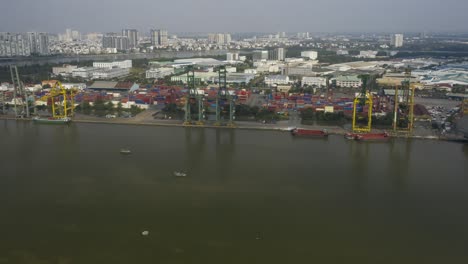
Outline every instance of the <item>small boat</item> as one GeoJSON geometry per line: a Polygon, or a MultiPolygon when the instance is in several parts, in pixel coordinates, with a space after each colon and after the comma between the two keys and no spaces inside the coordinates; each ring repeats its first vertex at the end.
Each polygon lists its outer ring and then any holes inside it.
{"type": "Polygon", "coordinates": [[[350,133],[346,133],[344,136],[345,138],[351,140],[355,140],[357,135],[358,134],[350,133]]]}
{"type": "Polygon", "coordinates": [[[327,130],[320,130],[302,129],[296,129],[298,128],[291,130],[292,135],[295,136],[300,136],[317,137],[326,137],[329,135],[327,130]]]}
{"type": "Polygon", "coordinates": [[[387,140],[390,138],[388,133],[384,132],[385,133],[375,133],[357,134],[355,138],[355,139],[359,141],[380,141],[387,140]]]}
{"type": "Polygon", "coordinates": [[[67,117],[63,118],[57,118],[51,117],[47,118],[35,117],[31,120],[36,123],[49,124],[67,124],[71,122],[71,118],[67,117]]]}
{"type": "Polygon", "coordinates": [[[120,152],[120,154],[128,155],[132,153],[131,152],[129,149],[121,149],[120,152]]]}
{"type": "Polygon", "coordinates": [[[179,177],[185,177],[188,175],[186,173],[180,172],[174,172],[174,176],[179,177]]]}

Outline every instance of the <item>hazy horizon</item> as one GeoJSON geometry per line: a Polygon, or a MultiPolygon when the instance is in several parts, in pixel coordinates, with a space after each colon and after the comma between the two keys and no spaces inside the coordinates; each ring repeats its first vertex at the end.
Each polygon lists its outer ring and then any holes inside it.
{"type": "Polygon", "coordinates": [[[15,32],[41,31],[53,33],[62,33],[68,27],[84,33],[91,32],[117,32],[124,28],[134,28],[142,32],[147,32],[152,28],[164,28],[170,32],[185,33],[233,32],[241,33],[266,32],[359,33],[454,32],[466,32],[468,2],[456,0],[447,0],[443,2],[435,0],[427,0],[423,2],[416,0],[396,0],[392,1],[372,0],[318,0],[314,1],[300,0],[283,1],[275,0],[238,0],[234,2],[218,0],[183,0],[171,2],[159,3],[149,0],[124,1],[120,0],[82,0],[78,1],[60,0],[18,0],[2,3],[3,14],[0,18],[0,31],[15,32]]]}

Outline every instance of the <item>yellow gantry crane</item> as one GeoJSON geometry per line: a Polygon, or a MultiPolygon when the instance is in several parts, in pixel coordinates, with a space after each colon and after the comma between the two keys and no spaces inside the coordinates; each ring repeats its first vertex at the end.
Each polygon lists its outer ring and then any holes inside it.
{"type": "Polygon", "coordinates": [[[405,79],[401,85],[401,90],[398,86],[395,87],[394,110],[394,115],[393,128],[395,132],[412,133],[414,125],[414,105],[415,85],[411,85],[411,70],[406,68],[405,73],[405,79]]]}
{"type": "Polygon", "coordinates": [[[464,116],[468,116],[468,99],[464,99],[462,104],[462,108],[463,114],[464,116]]]}
{"type": "Polygon", "coordinates": [[[372,95],[367,89],[367,83],[370,76],[365,75],[361,76],[362,81],[362,88],[361,93],[356,96],[353,103],[353,113],[352,128],[353,132],[367,133],[371,131],[372,123],[372,116],[373,102],[372,95]],[[361,119],[366,119],[359,113],[364,111],[364,106],[368,107],[367,117],[367,121],[364,125],[362,122],[360,123],[357,122],[361,119]],[[361,107],[361,111],[356,108],[359,106],[361,107]]]}
{"type": "Polygon", "coordinates": [[[52,110],[52,116],[55,118],[65,118],[70,117],[74,115],[75,102],[74,99],[76,95],[77,90],[73,88],[68,90],[67,90],[58,80],[52,88],[50,92],[47,96],[48,100],[50,99],[52,110]]]}

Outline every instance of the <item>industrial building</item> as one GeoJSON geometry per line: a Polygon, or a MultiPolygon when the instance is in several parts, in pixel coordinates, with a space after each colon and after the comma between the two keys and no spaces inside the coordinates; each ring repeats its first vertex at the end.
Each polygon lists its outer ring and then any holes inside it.
{"type": "Polygon", "coordinates": [[[227,63],[225,62],[210,58],[192,58],[190,59],[180,59],[174,60],[173,64],[172,62],[173,67],[182,67],[191,65],[208,66],[217,66],[224,65],[227,63]]]}
{"type": "Polygon", "coordinates": [[[362,83],[362,81],[358,76],[352,75],[348,75],[350,76],[339,76],[334,79],[336,82],[336,86],[339,87],[357,88],[361,87],[362,83]]]}
{"type": "Polygon", "coordinates": [[[375,51],[370,50],[366,51],[360,51],[360,54],[356,57],[361,58],[376,58],[376,57],[378,53],[378,51],[375,51]]]}
{"type": "Polygon", "coordinates": [[[79,68],[73,69],[71,73],[72,77],[79,77],[85,79],[89,79],[93,77],[93,73],[95,72],[96,68],[92,67],[83,67],[79,68]]]}
{"type": "Polygon", "coordinates": [[[77,69],[77,67],[76,65],[72,65],[64,64],[64,65],[57,67],[53,67],[52,70],[53,74],[57,76],[58,75],[70,75],[73,71],[73,70],[77,69]]]}
{"type": "Polygon", "coordinates": [[[302,86],[310,86],[325,87],[326,85],[326,78],[322,77],[303,77],[302,80],[302,86]]]}
{"type": "MultiPolygon", "coordinates": [[[[242,83],[246,84],[250,82],[251,80],[255,78],[255,74],[239,73],[232,72],[228,72],[226,76],[226,83],[231,83],[242,84],[242,83]]],[[[216,83],[220,82],[219,81],[219,76],[214,76],[216,77],[211,78],[211,82],[216,83]]]]}
{"type": "Polygon", "coordinates": [[[244,73],[249,74],[257,74],[257,70],[255,69],[246,69],[245,68],[244,73]]]}
{"type": "Polygon", "coordinates": [[[139,87],[139,85],[133,82],[123,82],[103,81],[95,81],[92,85],[87,88],[87,89],[99,91],[104,91],[102,90],[109,91],[117,91],[115,92],[129,91],[131,92],[137,90],[139,87]]]}
{"type": "MultiPolygon", "coordinates": [[[[399,86],[400,86],[403,81],[407,80],[408,77],[403,73],[387,73],[380,78],[376,79],[377,83],[382,86],[392,87],[399,86]]],[[[418,83],[419,81],[417,77],[415,76],[411,76],[410,79],[411,83],[418,83]]]]}
{"type": "Polygon", "coordinates": [[[130,69],[128,68],[120,68],[114,67],[116,68],[94,68],[95,70],[92,75],[94,79],[110,79],[124,77],[130,74],[130,69]]]}
{"type": "Polygon", "coordinates": [[[349,55],[349,51],[347,50],[339,50],[335,53],[338,55],[349,55]]]}
{"type": "Polygon", "coordinates": [[[93,67],[98,68],[108,68],[108,69],[117,67],[120,68],[132,68],[132,60],[125,60],[123,61],[105,62],[93,62],[93,67]]]}
{"type": "Polygon", "coordinates": [[[174,74],[174,68],[169,68],[163,67],[165,68],[159,68],[151,69],[146,71],[146,78],[148,79],[152,78],[156,79],[163,78],[166,76],[168,76],[174,74]]]}
{"type": "Polygon", "coordinates": [[[301,57],[310,59],[311,60],[316,60],[318,57],[318,52],[316,51],[304,51],[302,52],[301,53],[301,57]]]}
{"type": "Polygon", "coordinates": [[[271,75],[269,76],[265,76],[265,81],[264,79],[265,84],[269,85],[270,86],[276,85],[289,84],[289,77],[285,75],[271,75]]]}
{"type": "Polygon", "coordinates": [[[118,78],[123,77],[129,75],[130,71],[130,68],[119,68],[117,67],[111,68],[81,67],[82,68],[77,68],[73,69],[71,73],[72,77],[79,77],[85,79],[107,79],[118,78]]]}

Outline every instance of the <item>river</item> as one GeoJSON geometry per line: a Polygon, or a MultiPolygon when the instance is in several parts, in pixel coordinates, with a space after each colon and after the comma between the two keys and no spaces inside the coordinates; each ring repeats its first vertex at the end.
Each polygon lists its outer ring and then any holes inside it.
{"type": "Polygon", "coordinates": [[[207,51],[159,51],[152,53],[140,53],[118,54],[90,55],[69,55],[55,56],[33,57],[5,58],[0,59],[0,66],[17,65],[17,66],[32,65],[54,64],[61,63],[70,63],[80,61],[105,61],[116,60],[139,59],[171,59],[175,58],[179,59],[186,58],[210,56],[221,56],[226,54],[228,50],[211,50],[207,51]]]}
{"type": "Polygon", "coordinates": [[[285,132],[214,129],[180,128],[95,124],[73,124],[69,126],[37,125],[32,123],[1,120],[0,125],[0,206],[0,263],[136,263],[438,263],[468,263],[468,145],[447,142],[398,139],[387,143],[348,142],[339,135],[323,140],[293,138],[285,132]],[[127,156],[120,155],[119,149],[129,147],[133,153],[127,156]],[[187,177],[173,177],[174,170],[187,172],[187,177]],[[142,231],[149,231],[149,236],[142,236],[142,231]]]}

